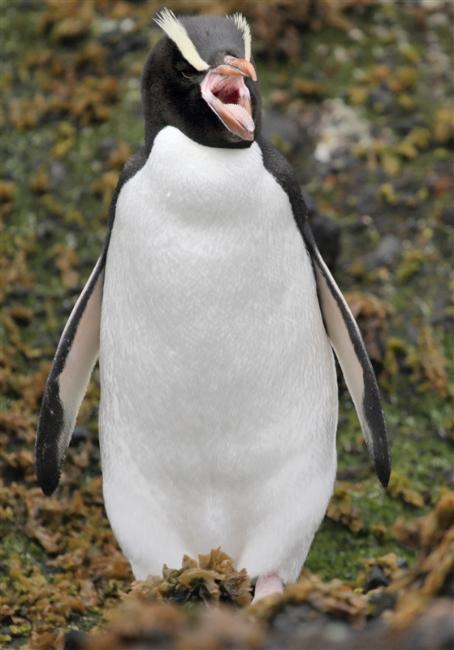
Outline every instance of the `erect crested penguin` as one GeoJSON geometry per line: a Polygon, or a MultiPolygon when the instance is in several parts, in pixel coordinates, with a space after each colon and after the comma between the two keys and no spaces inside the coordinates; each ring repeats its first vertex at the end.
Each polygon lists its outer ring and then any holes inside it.
{"type": "Polygon", "coordinates": [[[99,428],[105,505],[112,528],[138,580],[160,572],[162,564],[178,565],[184,553],[192,555],[220,546],[257,580],[255,599],[282,588],[283,582],[296,580],[332,493],[336,467],[335,438],[338,414],[338,391],[332,347],[337,355],[380,481],[386,486],[390,470],[386,430],[376,380],[356,322],[318,250],[307,221],[305,205],[290,165],[260,134],[260,94],[251,57],[251,33],[244,16],[177,18],[167,9],[155,19],[166,35],[148,56],[141,81],[145,121],[145,145],[127,162],[114,193],[105,247],[64,328],[44,394],[38,428],[36,451],[38,481],[46,495],[55,491],[78,411],[99,352],[101,384],[99,428]]]}

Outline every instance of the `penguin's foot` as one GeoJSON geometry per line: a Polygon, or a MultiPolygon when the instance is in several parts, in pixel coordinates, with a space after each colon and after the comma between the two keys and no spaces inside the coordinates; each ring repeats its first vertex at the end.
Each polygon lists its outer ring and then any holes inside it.
{"type": "Polygon", "coordinates": [[[259,576],[256,583],[254,597],[252,603],[253,604],[262,599],[272,594],[278,593],[282,593],[284,588],[283,582],[277,574],[271,574],[264,576],[259,576]]]}

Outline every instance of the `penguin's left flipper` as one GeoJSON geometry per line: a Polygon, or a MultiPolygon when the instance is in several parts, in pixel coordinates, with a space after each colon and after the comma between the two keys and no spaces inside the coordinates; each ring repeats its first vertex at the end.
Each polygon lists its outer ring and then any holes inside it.
{"type": "Polygon", "coordinates": [[[320,306],[328,336],[334,349],[355,407],[369,452],[374,462],[376,473],[383,486],[387,486],[390,474],[390,460],[386,428],[381,403],[380,394],[373,369],[357,324],[344,298],[319,252],[307,219],[307,210],[292,168],[286,159],[266,140],[258,139],[265,166],[288,196],[297,227],[304,241],[312,260],[320,306]]]}
{"type": "Polygon", "coordinates": [[[61,336],[46,385],[39,418],[36,445],[36,464],[38,481],[44,493],[49,496],[58,486],[61,465],[72,434],[78,411],[99,353],[100,321],[105,259],[105,253],[102,253],[72,311],[61,336]]]}
{"type": "Polygon", "coordinates": [[[341,367],[344,378],[355,407],[369,452],[374,462],[376,474],[384,487],[388,485],[390,473],[390,463],[387,434],[377,381],[358,326],[347,303],[319,252],[308,224],[304,224],[304,237],[312,258],[320,305],[326,329],[332,346],[341,367]]]}

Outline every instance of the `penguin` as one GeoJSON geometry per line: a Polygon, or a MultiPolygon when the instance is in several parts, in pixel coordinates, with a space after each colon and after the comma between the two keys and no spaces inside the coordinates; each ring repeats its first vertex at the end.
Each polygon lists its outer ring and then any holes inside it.
{"type": "Polygon", "coordinates": [[[137,580],[160,573],[163,564],[178,566],[184,554],[195,555],[220,546],[255,580],[255,602],[297,578],[327,507],[335,483],[338,388],[333,350],[346,380],[379,481],[386,487],[390,472],[388,441],[378,385],[355,319],[319,252],[308,223],[306,206],[290,163],[262,136],[260,94],[251,52],[251,29],[241,13],[225,17],[177,16],[165,8],[154,19],[164,33],[145,63],[141,85],[145,127],[144,146],[126,163],[113,196],[105,245],[62,333],[46,385],[37,429],[36,460],[38,482],[46,496],[54,492],[90,375],[99,355],[101,387],[99,429],[104,501],[110,524],[137,580]]]}

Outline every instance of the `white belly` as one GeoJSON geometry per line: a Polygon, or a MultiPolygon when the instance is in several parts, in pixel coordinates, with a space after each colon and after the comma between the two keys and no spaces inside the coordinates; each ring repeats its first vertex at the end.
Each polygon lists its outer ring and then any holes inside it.
{"type": "Polygon", "coordinates": [[[100,434],[106,506],[112,526],[138,577],[160,572],[162,562],[179,564],[183,552],[196,554],[220,545],[253,573],[261,573],[270,561],[279,563],[284,578],[292,577],[306,552],[290,549],[307,547],[322,517],[332,488],[335,466],[335,433],[337,418],[337,389],[333,358],[320,313],[310,260],[295,224],[287,196],[263,166],[257,144],[246,150],[213,149],[196,144],[169,126],[158,135],[148,162],[120,191],[106,267],[101,326],[101,385],[100,434]],[[290,539],[282,550],[284,534],[290,539]]]}

